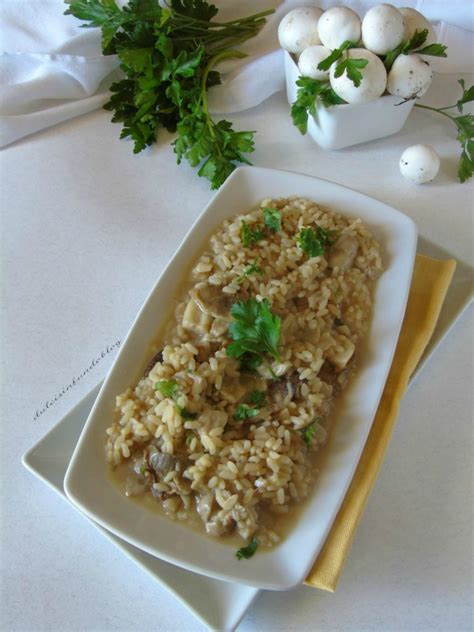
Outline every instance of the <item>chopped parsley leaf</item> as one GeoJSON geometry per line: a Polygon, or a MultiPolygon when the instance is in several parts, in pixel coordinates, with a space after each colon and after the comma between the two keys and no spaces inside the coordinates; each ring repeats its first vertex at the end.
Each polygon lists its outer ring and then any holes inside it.
{"type": "Polygon", "coordinates": [[[262,363],[263,359],[261,356],[248,353],[244,353],[240,358],[240,367],[242,371],[245,371],[253,374],[262,363]]]}
{"type": "Polygon", "coordinates": [[[341,319],[337,317],[335,317],[333,323],[334,321],[334,325],[338,327],[340,326],[344,326],[345,324],[345,322],[341,319]]]}
{"type": "Polygon", "coordinates": [[[185,408],[182,408],[178,406],[177,405],[179,413],[184,420],[192,420],[197,418],[197,413],[192,413],[185,408]]]}
{"type": "Polygon", "coordinates": [[[244,404],[239,404],[234,414],[234,419],[238,421],[244,421],[249,418],[254,417],[259,413],[258,409],[248,406],[244,404]]]}
{"type": "Polygon", "coordinates": [[[241,226],[241,232],[240,234],[243,245],[247,247],[256,243],[264,238],[263,232],[258,225],[254,228],[253,228],[242,219],[241,226]]]}
{"type": "Polygon", "coordinates": [[[263,406],[266,404],[266,400],[267,396],[265,391],[261,391],[253,390],[250,395],[250,399],[251,403],[258,407],[263,406]]]}
{"type": "Polygon", "coordinates": [[[275,208],[264,207],[263,211],[264,221],[265,226],[272,231],[275,232],[279,231],[281,228],[281,215],[279,211],[275,208]]]}
{"type": "Polygon", "coordinates": [[[309,425],[304,428],[300,430],[302,437],[306,445],[310,447],[314,439],[316,431],[316,422],[322,418],[319,417],[309,425]]]}
{"type": "Polygon", "coordinates": [[[316,230],[311,227],[302,228],[298,237],[298,246],[310,257],[322,256],[325,252],[326,248],[331,246],[338,240],[338,231],[328,230],[316,225],[316,230]]]}
{"type": "Polygon", "coordinates": [[[173,399],[177,398],[178,392],[177,394],[178,388],[178,383],[174,380],[167,380],[163,381],[160,381],[155,384],[155,389],[160,391],[163,395],[165,397],[173,399]]]}
{"type": "Polygon", "coordinates": [[[189,412],[186,408],[181,407],[177,402],[179,395],[178,391],[179,387],[178,383],[174,380],[166,380],[155,383],[155,389],[160,391],[165,397],[173,400],[179,413],[184,420],[191,420],[196,418],[198,414],[189,412]]]}
{"type": "Polygon", "coordinates": [[[244,279],[254,273],[259,274],[263,274],[263,270],[259,267],[258,262],[259,262],[259,258],[257,258],[253,263],[246,267],[241,275],[237,278],[237,282],[238,284],[242,283],[244,279]]]}
{"type": "Polygon", "coordinates": [[[238,549],[235,554],[238,560],[247,559],[251,558],[255,553],[257,549],[258,545],[258,541],[256,538],[252,538],[251,542],[245,547],[238,549]]]}

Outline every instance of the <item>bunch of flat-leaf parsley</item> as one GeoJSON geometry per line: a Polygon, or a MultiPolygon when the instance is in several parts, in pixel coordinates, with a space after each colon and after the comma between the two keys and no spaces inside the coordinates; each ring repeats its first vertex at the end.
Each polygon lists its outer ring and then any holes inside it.
{"type": "Polygon", "coordinates": [[[224,59],[245,56],[233,47],[256,35],[265,23],[265,16],[274,12],[269,10],[228,22],[215,22],[217,8],[205,0],[170,0],[164,9],[157,0],[132,0],[122,8],[116,5],[116,0],[65,0],[69,7],[66,13],[86,22],[85,27],[100,27],[102,31],[102,47],[104,55],[118,55],[125,78],[111,85],[112,96],[104,108],[113,112],[112,121],[123,123],[121,138],[132,137],[135,154],[156,141],[158,131],[162,128],[179,134],[173,144],[178,163],[185,157],[193,167],[199,167],[198,175],[209,178],[212,188],[219,188],[238,163],[249,163],[244,154],[253,151],[253,131],[235,132],[228,120],[214,121],[208,112],[206,94],[207,88],[220,82],[220,74],[212,69],[224,59]]]}

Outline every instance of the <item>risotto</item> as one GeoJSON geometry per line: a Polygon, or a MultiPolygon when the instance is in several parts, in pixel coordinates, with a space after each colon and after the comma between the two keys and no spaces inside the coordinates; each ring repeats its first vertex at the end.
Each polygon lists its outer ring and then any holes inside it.
{"type": "Polygon", "coordinates": [[[279,518],[292,515],[310,493],[317,472],[316,455],[328,436],[330,413],[355,367],[362,342],[370,323],[373,284],[382,270],[380,246],[361,220],[341,216],[309,200],[295,197],[286,199],[264,199],[259,207],[224,222],[210,238],[185,281],[173,315],[161,332],[141,380],[116,398],[116,418],[107,430],[106,456],[125,493],[156,502],[168,516],[200,526],[204,533],[218,537],[233,535],[249,545],[238,552],[243,558],[252,555],[257,545],[267,549],[280,541],[279,518]]]}

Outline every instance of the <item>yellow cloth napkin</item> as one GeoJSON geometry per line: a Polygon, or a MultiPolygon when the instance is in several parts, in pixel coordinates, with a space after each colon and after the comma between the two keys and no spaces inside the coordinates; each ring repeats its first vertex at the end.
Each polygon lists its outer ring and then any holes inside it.
{"type": "Polygon", "coordinates": [[[432,334],[456,267],[455,260],[439,261],[417,254],[414,269],[411,288],[404,320],[392,365],[376,415],[360,461],[351,484],[324,545],[305,581],[306,584],[328,591],[334,592],[370,493],[375,482],[393,431],[401,400],[406,390],[410,377],[415,369],[432,334]]]}

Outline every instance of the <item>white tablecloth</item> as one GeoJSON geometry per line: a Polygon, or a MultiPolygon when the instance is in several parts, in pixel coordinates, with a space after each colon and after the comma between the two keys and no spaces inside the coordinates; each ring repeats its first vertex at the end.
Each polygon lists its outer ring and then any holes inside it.
{"type": "MultiPolygon", "coordinates": [[[[123,337],[146,294],[198,213],[211,196],[208,186],[186,164],[178,168],[165,134],[160,144],[138,156],[132,156],[130,143],[118,141],[119,127],[109,123],[109,114],[98,110],[22,140],[0,153],[2,232],[2,319],[1,588],[0,628],[9,632],[86,632],[112,630],[131,631],[196,632],[203,629],[178,603],[112,546],[79,515],[21,467],[20,456],[104,375],[115,353],[109,353],[42,415],[36,413],[110,346],[123,337]]],[[[388,455],[360,527],[338,590],[333,596],[303,586],[287,594],[265,593],[258,598],[239,628],[243,632],[271,631],[469,631],[472,609],[471,580],[472,526],[469,502],[472,491],[472,308],[456,327],[406,396],[388,455]]],[[[232,117],[237,128],[258,130],[254,164],[300,171],[351,186],[401,209],[416,221],[420,233],[472,264],[473,183],[461,185],[454,180],[459,150],[454,130],[443,118],[415,109],[403,131],[395,137],[331,154],[321,150],[292,127],[283,93],[256,108],[232,117]],[[397,163],[403,148],[417,142],[433,143],[442,157],[442,172],[434,183],[417,188],[400,178],[397,163]]],[[[456,75],[438,76],[429,98],[441,105],[457,91],[456,75]]]]}

